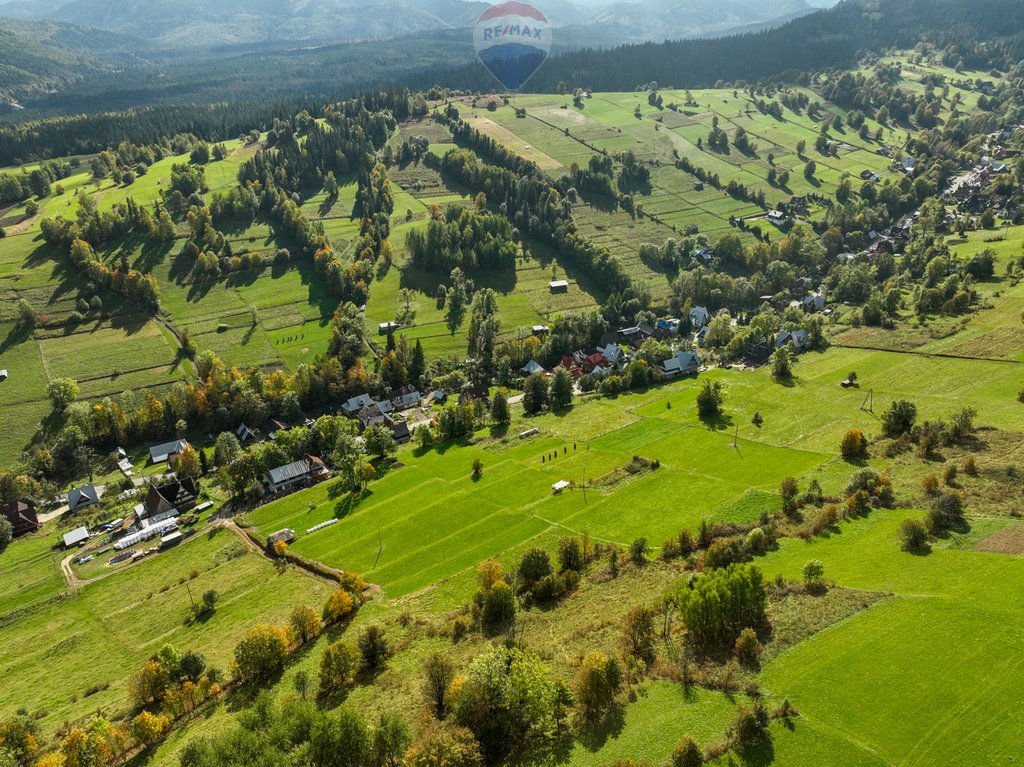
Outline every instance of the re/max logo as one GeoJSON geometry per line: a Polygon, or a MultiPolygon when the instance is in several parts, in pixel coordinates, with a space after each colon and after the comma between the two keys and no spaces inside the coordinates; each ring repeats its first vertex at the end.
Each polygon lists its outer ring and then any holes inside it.
{"type": "Polygon", "coordinates": [[[526,37],[540,41],[543,29],[536,27],[531,27],[527,25],[513,24],[508,25],[483,28],[483,40],[489,40],[502,37],[513,36],[526,37]]]}

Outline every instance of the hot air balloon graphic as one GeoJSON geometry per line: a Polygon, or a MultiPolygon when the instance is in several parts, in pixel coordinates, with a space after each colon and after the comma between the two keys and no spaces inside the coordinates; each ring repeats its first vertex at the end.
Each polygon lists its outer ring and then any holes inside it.
{"type": "Polygon", "coordinates": [[[545,16],[536,8],[526,3],[514,0],[492,6],[481,14],[474,27],[474,47],[481,62],[506,89],[515,91],[522,87],[546,59],[550,51],[550,26],[545,16]]]}

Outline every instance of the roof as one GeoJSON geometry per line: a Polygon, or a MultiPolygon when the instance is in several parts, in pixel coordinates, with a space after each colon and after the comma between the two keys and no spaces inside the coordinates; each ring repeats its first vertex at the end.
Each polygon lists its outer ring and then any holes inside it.
{"type": "Polygon", "coordinates": [[[398,422],[392,425],[391,430],[392,435],[396,442],[402,444],[409,441],[411,439],[411,435],[408,424],[405,422],[398,422]]]}
{"type": "Polygon", "coordinates": [[[79,508],[99,501],[99,493],[91,483],[77,488],[73,488],[68,495],[68,505],[70,512],[79,508]]]}
{"type": "Polygon", "coordinates": [[[694,324],[701,325],[707,324],[710,318],[710,312],[705,306],[695,306],[691,308],[689,315],[691,320],[694,324]]]}
{"type": "Polygon", "coordinates": [[[523,366],[522,371],[528,374],[532,374],[545,372],[545,370],[535,359],[531,359],[523,366]]]}
{"type": "Polygon", "coordinates": [[[549,288],[553,289],[564,288],[569,288],[569,283],[565,280],[555,280],[549,282],[549,288]]]}
{"type": "Polygon", "coordinates": [[[698,369],[700,365],[700,359],[696,353],[689,351],[679,350],[670,358],[662,362],[660,366],[664,374],[669,375],[677,374],[698,369]]]}
{"type": "Polygon", "coordinates": [[[171,454],[180,453],[189,443],[184,439],[180,439],[175,441],[161,444],[150,448],[151,461],[155,464],[165,462],[171,454]]]}
{"type": "Polygon", "coordinates": [[[563,480],[555,482],[552,486],[552,490],[555,492],[559,492],[571,486],[570,482],[563,480]]]}
{"type": "Polygon", "coordinates": [[[0,381],[6,380],[8,377],[8,370],[6,369],[0,369],[0,381]]]}
{"type": "Polygon", "coordinates": [[[255,438],[255,434],[245,423],[241,423],[235,430],[235,435],[242,443],[255,438]]]}
{"type": "Polygon", "coordinates": [[[308,458],[304,458],[297,461],[270,470],[269,477],[271,484],[277,485],[303,477],[313,471],[313,463],[308,458]]]}
{"type": "Polygon", "coordinates": [[[357,412],[363,408],[373,403],[373,399],[368,393],[364,393],[349,399],[341,406],[343,411],[349,414],[357,412]]]}
{"type": "Polygon", "coordinates": [[[36,529],[40,526],[35,510],[30,504],[22,501],[11,501],[6,503],[0,504],[0,515],[4,516],[11,524],[15,534],[26,531],[36,529]]]}
{"type": "Polygon", "coordinates": [[[89,536],[86,527],[82,526],[67,533],[62,536],[64,546],[69,548],[77,545],[87,540],[89,536]]]}

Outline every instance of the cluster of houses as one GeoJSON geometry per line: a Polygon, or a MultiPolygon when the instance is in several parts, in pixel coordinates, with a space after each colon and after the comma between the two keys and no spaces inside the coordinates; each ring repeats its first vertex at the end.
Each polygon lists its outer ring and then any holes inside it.
{"type": "MultiPolygon", "coordinates": [[[[424,397],[415,386],[406,385],[379,399],[374,399],[370,394],[366,393],[351,398],[341,405],[341,409],[344,414],[358,420],[361,431],[373,425],[382,425],[388,428],[397,442],[401,444],[409,441],[411,436],[407,421],[394,417],[398,414],[421,406],[424,397]]],[[[432,395],[432,399],[437,399],[432,395]]]]}

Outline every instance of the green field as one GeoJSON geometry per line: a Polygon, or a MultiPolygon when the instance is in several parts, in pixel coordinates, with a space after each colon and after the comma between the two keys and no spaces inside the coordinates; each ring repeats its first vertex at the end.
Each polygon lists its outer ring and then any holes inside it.
{"type": "Polygon", "coordinates": [[[54,537],[35,537],[16,542],[4,556],[0,610],[4,615],[5,683],[0,694],[0,708],[6,712],[22,706],[46,713],[40,722],[49,735],[65,720],[74,720],[104,707],[114,714],[125,708],[128,677],[145,659],[166,643],[203,652],[210,664],[226,670],[235,642],[258,622],[282,622],[297,602],[320,606],[330,588],[310,576],[290,571],[277,575],[270,563],[250,550],[225,528],[200,532],[196,539],[80,589],[61,601],[45,601],[67,590],[54,559],[47,553],[54,537]],[[189,590],[195,599],[211,588],[220,594],[217,611],[207,620],[185,625],[189,610],[189,590]],[[107,683],[110,687],[85,698],[86,688],[107,683]]]}

